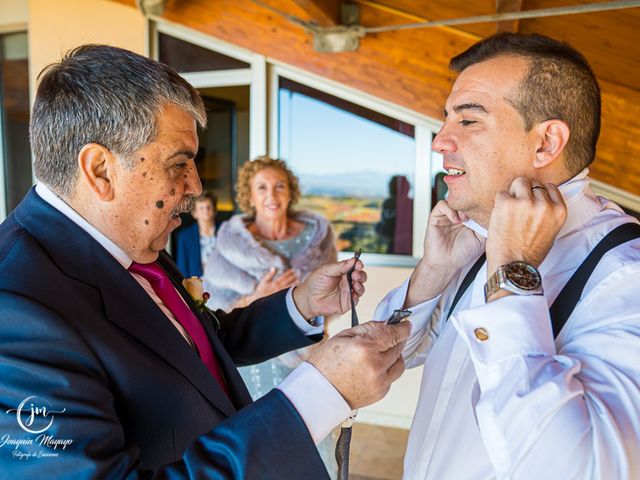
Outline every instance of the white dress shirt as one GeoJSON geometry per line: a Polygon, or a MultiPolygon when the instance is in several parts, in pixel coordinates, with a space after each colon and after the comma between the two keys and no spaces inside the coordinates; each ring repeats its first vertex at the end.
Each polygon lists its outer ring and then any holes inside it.
{"type": "MultiPolygon", "coordinates": [[[[633,220],[615,205],[591,192],[586,170],[559,188],[568,206],[568,217],[553,247],[539,269],[543,278],[544,296],[508,296],[485,304],[483,290],[487,275],[485,263],[448,322],[443,321],[455,294],[471,263],[463,269],[440,296],[411,308],[413,329],[404,353],[408,366],[424,365],[421,391],[410,434],[404,464],[405,480],[524,479],[640,479],[640,241],[629,242],[605,254],[586,285],[583,295],[555,342],[550,323],[549,308],[557,295],[594,246],[614,227],[633,220]],[[489,335],[484,342],[476,338],[475,329],[483,327],[489,335]]],[[[383,298],[373,318],[382,319],[404,303],[409,281],[383,298]]],[[[475,225],[468,225],[481,233],[475,225]]]]}
{"type": "MultiPolygon", "coordinates": [[[[318,443],[350,414],[350,408],[341,395],[326,378],[309,363],[304,362],[285,379],[278,387],[288,398],[300,414],[316,444],[318,443]],[[317,412],[323,412],[320,416],[317,412]]],[[[43,183],[38,183],[35,188],[37,194],[45,201],[85,231],[104,248],[126,269],[130,267],[132,260],[123,250],[85,219],[62,199],[53,192],[43,183]]],[[[318,316],[312,327],[297,309],[293,300],[292,292],[293,288],[289,288],[286,297],[287,309],[296,326],[307,336],[323,333],[324,318],[318,316]]],[[[173,314],[156,294],[148,280],[139,275],[129,272],[149,295],[190,345],[194,347],[192,339],[173,314]]]]}

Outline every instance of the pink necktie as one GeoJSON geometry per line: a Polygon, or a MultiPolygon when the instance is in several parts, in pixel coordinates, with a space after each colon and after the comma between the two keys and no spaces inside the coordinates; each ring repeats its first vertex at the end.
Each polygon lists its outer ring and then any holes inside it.
{"type": "Polygon", "coordinates": [[[220,384],[228,396],[228,391],[218,363],[204,329],[197,317],[190,309],[179,294],[166,273],[156,262],[148,264],[141,264],[133,262],[129,268],[130,272],[137,274],[149,281],[154,291],[188,333],[194,342],[201,358],[207,368],[220,384]]]}

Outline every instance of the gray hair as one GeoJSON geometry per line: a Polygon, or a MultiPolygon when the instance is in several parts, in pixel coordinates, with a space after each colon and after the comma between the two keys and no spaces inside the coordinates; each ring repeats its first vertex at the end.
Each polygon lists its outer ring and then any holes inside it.
{"type": "Polygon", "coordinates": [[[131,155],[157,137],[157,117],[167,104],[174,104],[192,115],[200,127],[206,126],[206,115],[202,99],[193,87],[167,66],[126,50],[106,45],[83,45],[68,52],[60,62],[45,67],[38,77],[40,81],[31,117],[30,136],[36,177],[63,198],[72,196],[78,176],[77,156],[84,145],[91,143],[103,144],[131,169],[137,164],[131,155]]]}

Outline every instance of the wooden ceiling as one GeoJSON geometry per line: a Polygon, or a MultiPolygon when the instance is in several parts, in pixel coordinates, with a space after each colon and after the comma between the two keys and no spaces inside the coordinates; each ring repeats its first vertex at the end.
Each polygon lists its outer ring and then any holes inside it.
{"type": "MultiPolygon", "coordinates": [[[[524,33],[539,33],[567,41],[576,47],[587,57],[599,78],[624,86],[636,89],[640,89],[640,43],[637,38],[640,33],[640,8],[627,9],[575,15],[522,20],[517,23],[517,31],[524,33]]],[[[426,20],[444,19],[489,14],[498,11],[494,0],[377,0],[373,2],[363,2],[371,5],[376,4],[411,13],[426,20]]],[[[532,10],[564,6],[600,3],[607,0],[586,1],[574,0],[521,0],[509,3],[519,4],[521,8],[507,9],[503,11],[532,10]]],[[[458,26],[449,30],[471,34],[481,39],[496,32],[496,23],[479,24],[458,26]]],[[[496,2],[507,5],[509,2],[496,2]]]]}
{"type": "MultiPolygon", "coordinates": [[[[163,18],[366,92],[438,119],[442,118],[442,109],[453,79],[447,67],[449,58],[465,49],[479,39],[501,30],[542,33],[570,43],[584,54],[591,63],[601,85],[603,97],[603,125],[597,160],[591,168],[593,177],[637,195],[640,194],[640,43],[640,8],[505,22],[387,32],[367,35],[356,52],[332,54],[314,52],[312,37],[299,27],[250,0],[168,0],[163,18]]],[[[352,0],[360,9],[360,24],[369,27],[490,14],[498,12],[525,10],[594,3],[599,1],[566,0],[352,0]]],[[[322,25],[336,24],[339,0],[262,0],[268,5],[306,20],[313,20],[322,25]]],[[[133,6],[136,0],[112,0],[133,6]]]]}

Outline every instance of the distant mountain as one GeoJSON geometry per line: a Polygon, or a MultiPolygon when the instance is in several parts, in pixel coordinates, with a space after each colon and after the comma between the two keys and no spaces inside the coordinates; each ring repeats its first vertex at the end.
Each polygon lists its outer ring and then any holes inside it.
{"type": "Polygon", "coordinates": [[[312,195],[325,195],[337,197],[375,197],[379,198],[388,196],[388,185],[391,175],[370,171],[362,171],[340,174],[315,175],[311,174],[300,174],[299,176],[302,192],[303,194],[312,195]]]}

